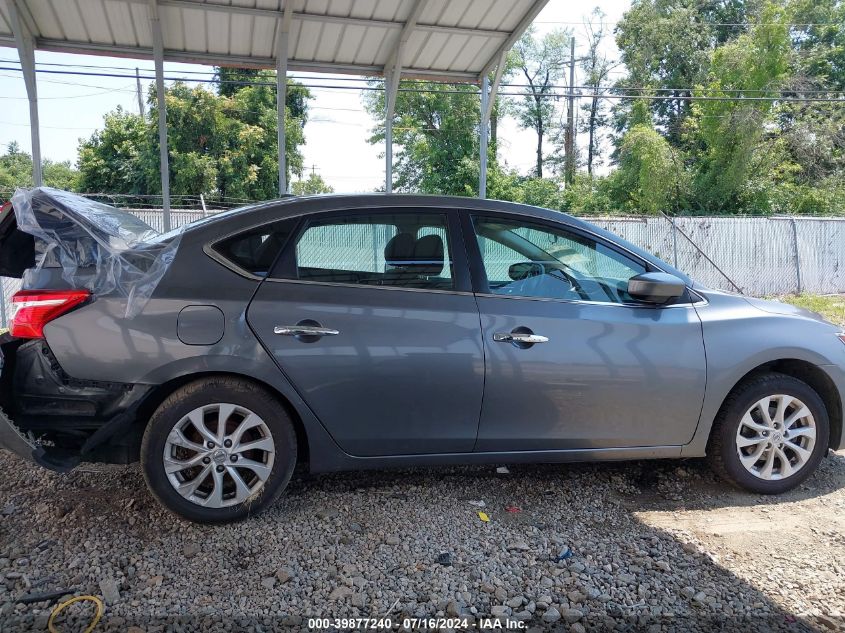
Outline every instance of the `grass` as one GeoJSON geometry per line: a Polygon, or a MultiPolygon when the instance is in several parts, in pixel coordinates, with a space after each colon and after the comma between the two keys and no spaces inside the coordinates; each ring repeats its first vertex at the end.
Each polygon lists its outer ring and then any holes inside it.
{"type": "Polygon", "coordinates": [[[845,295],[824,295],[802,294],[800,295],[791,295],[776,297],[778,300],[811,310],[820,314],[828,320],[836,324],[845,326],[845,295]]]}

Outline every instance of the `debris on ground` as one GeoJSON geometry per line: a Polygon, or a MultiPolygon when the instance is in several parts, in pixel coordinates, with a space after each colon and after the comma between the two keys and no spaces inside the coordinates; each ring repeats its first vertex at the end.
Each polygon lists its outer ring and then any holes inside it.
{"type": "MultiPolygon", "coordinates": [[[[50,590],[104,596],[109,608],[96,632],[177,630],[175,617],[201,617],[205,631],[266,630],[266,619],[296,631],[306,627],[308,618],[386,616],[399,623],[404,618],[466,617],[478,625],[498,612],[504,620],[523,622],[525,630],[546,628],[577,633],[611,630],[744,631],[801,631],[842,629],[845,599],[845,452],[824,460],[802,487],[779,497],[750,495],[721,483],[698,459],[683,462],[689,476],[677,476],[678,464],[669,461],[625,464],[522,465],[506,478],[484,466],[295,476],[284,496],[263,514],[234,525],[202,526],[181,521],[160,508],[148,494],[138,466],[101,466],[64,475],[46,471],[0,450],[0,507],[13,506],[15,511],[0,515],[0,620],[3,630],[43,630],[53,607],[50,590]],[[473,517],[480,509],[463,500],[483,500],[490,523],[481,530],[473,517]],[[781,552],[771,546],[785,539],[803,546],[781,552]],[[492,510],[520,507],[523,512],[494,515],[492,510]],[[58,515],[55,508],[70,501],[70,512],[58,515]],[[44,600],[22,604],[20,599],[40,597],[44,600]],[[654,477],[641,477],[644,469],[654,470],[654,477]]],[[[57,630],[82,630],[87,621],[75,628],[64,618],[57,630]]]]}

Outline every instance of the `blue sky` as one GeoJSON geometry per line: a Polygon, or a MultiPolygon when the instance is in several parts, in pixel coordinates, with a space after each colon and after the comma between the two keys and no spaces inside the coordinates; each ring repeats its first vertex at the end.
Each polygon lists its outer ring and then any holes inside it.
{"type": "MultiPolygon", "coordinates": [[[[363,109],[360,91],[320,89],[312,89],[311,113],[305,130],[306,144],[303,150],[308,168],[314,165],[318,173],[338,192],[371,191],[382,184],[384,179],[383,146],[374,146],[367,143],[373,122],[363,109]]],[[[117,77],[96,77],[38,73],[38,83],[42,154],[46,159],[75,161],[79,139],[88,137],[102,125],[103,115],[120,105],[129,111],[138,112],[135,78],[117,77]]],[[[23,79],[17,65],[17,51],[12,48],[0,48],[0,146],[16,140],[25,151],[30,151],[29,113],[23,79]]],[[[626,0],[616,0],[584,4],[560,0],[551,0],[535,22],[535,28],[541,33],[557,28],[574,28],[576,39],[584,39],[580,22],[597,5],[603,10],[609,23],[617,21],[630,3],[626,0]]],[[[532,132],[519,129],[513,120],[505,120],[499,127],[499,159],[523,173],[529,172],[534,160],[535,137],[532,132]]],[[[103,67],[139,68],[142,75],[153,76],[153,61],[42,52],[37,51],[36,63],[79,64],[97,67],[83,70],[124,74],[124,70],[108,70],[103,67]]],[[[210,67],[165,62],[165,75],[180,76],[187,71],[211,71],[210,67]]],[[[292,73],[302,77],[313,77],[325,84],[330,76],[292,73]]],[[[152,81],[142,80],[144,93],[152,81]]],[[[61,67],[40,66],[61,71],[61,67]]]]}

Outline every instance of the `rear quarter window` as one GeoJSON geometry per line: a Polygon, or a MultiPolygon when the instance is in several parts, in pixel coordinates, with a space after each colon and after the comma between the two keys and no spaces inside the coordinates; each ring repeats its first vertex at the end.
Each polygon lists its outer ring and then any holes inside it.
{"type": "Polygon", "coordinates": [[[296,224],[295,220],[286,220],[260,226],[229,237],[215,243],[212,247],[217,255],[239,270],[261,277],[267,277],[274,263],[294,229],[296,224]]]}

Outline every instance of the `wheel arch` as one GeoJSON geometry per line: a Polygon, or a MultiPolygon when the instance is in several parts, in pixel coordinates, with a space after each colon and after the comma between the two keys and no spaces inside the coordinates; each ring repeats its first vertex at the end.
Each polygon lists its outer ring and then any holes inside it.
{"type": "Polygon", "coordinates": [[[181,387],[197,380],[212,377],[227,377],[248,381],[261,387],[273,395],[279,402],[292,421],[297,439],[297,463],[309,466],[311,457],[309,437],[303,417],[288,397],[273,385],[255,376],[231,371],[209,370],[194,372],[174,377],[167,381],[155,386],[140,405],[132,428],[138,448],[138,457],[140,453],[140,440],[151,417],[164,400],[181,387]]]}
{"type": "MultiPolygon", "coordinates": [[[[793,377],[806,383],[817,393],[824,403],[829,417],[830,429],[829,447],[836,447],[842,434],[843,422],[843,406],[839,392],[833,380],[821,367],[805,360],[794,358],[783,358],[762,363],[744,374],[731,388],[725,395],[717,411],[721,411],[727,399],[740,385],[761,375],[769,373],[778,373],[793,377]]],[[[712,419],[708,437],[713,431],[712,419]]]]}

